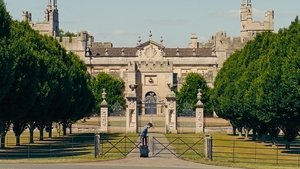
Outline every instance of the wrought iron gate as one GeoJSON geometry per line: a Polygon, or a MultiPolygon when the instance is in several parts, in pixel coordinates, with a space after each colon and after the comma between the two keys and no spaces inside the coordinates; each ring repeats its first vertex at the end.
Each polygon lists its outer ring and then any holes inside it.
{"type": "Polygon", "coordinates": [[[175,157],[179,158],[183,157],[190,158],[190,157],[195,158],[199,157],[203,158],[204,156],[204,141],[203,137],[179,137],[175,136],[177,137],[168,137],[168,140],[165,139],[165,137],[153,137],[153,148],[152,146],[153,157],[163,156],[170,157],[175,157]]]}

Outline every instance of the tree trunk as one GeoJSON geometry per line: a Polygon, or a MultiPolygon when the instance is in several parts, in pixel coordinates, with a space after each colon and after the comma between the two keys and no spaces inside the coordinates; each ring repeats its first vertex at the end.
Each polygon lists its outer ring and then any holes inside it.
{"type": "Polygon", "coordinates": [[[4,149],[5,147],[5,135],[1,134],[0,135],[0,149],[4,149]]]}
{"type": "Polygon", "coordinates": [[[9,123],[7,121],[1,120],[0,121],[0,149],[4,149],[5,147],[5,140],[6,134],[9,129],[9,123]]]}
{"type": "Polygon", "coordinates": [[[69,134],[72,134],[72,124],[70,124],[69,127],[69,134]]]}
{"type": "Polygon", "coordinates": [[[35,124],[35,122],[30,122],[28,123],[29,127],[29,144],[33,144],[34,142],[34,131],[36,127],[35,124]]]}
{"type": "Polygon", "coordinates": [[[42,127],[43,128],[39,128],[39,141],[43,141],[44,139],[44,128],[42,127]]]}
{"type": "Polygon", "coordinates": [[[67,134],[67,126],[64,122],[63,124],[63,136],[66,136],[67,134]]]}
{"type": "Polygon", "coordinates": [[[255,141],[257,140],[257,134],[256,129],[253,129],[253,133],[252,140],[255,141]]]}
{"type": "Polygon", "coordinates": [[[46,125],[46,131],[48,134],[48,138],[52,138],[52,128],[53,130],[52,126],[52,122],[47,122],[46,125]]]}
{"type": "Polygon", "coordinates": [[[29,142],[31,144],[35,143],[34,142],[34,131],[35,127],[32,126],[34,125],[30,125],[29,130],[30,135],[29,142]]]}
{"type": "Polygon", "coordinates": [[[287,141],[285,147],[286,149],[290,149],[290,146],[291,142],[287,141]]]}
{"type": "Polygon", "coordinates": [[[16,146],[20,146],[21,145],[20,142],[20,135],[16,135],[15,138],[16,136],[16,146]]]}
{"type": "Polygon", "coordinates": [[[236,131],[236,127],[233,126],[232,128],[233,130],[233,135],[237,135],[236,131]]]}
{"type": "Polygon", "coordinates": [[[50,129],[48,133],[48,137],[51,138],[52,138],[52,129],[50,129]]]}

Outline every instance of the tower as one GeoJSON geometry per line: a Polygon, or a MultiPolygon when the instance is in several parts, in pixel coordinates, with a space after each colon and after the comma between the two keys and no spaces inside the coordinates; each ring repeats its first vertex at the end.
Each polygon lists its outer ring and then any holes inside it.
{"type": "Polygon", "coordinates": [[[243,0],[242,5],[241,3],[240,15],[241,31],[241,40],[243,43],[248,36],[248,30],[249,26],[252,22],[253,19],[252,8],[251,0],[243,0]]]}
{"type": "Polygon", "coordinates": [[[53,0],[53,3],[52,0],[48,0],[48,4],[46,9],[45,12],[45,23],[48,23],[48,32],[47,34],[51,36],[58,36],[59,30],[59,15],[57,7],[57,0],[53,0]]]}
{"type": "Polygon", "coordinates": [[[257,34],[258,33],[260,33],[268,31],[274,31],[274,12],[272,11],[267,11],[265,14],[265,19],[263,22],[257,21],[253,21],[253,17],[251,0],[243,0],[241,5],[240,14],[240,18],[241,28],[240,32],[241,42],[246,42],[249,40],[253,39],[257,34]]]}

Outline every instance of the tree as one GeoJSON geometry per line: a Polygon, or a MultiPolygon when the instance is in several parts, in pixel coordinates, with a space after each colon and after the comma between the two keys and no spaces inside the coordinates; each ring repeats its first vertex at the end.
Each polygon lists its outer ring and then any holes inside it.
{"type": "Polygon", "coordinates": [[[0,38],[2,38],[9,37],[10,31],[11,18],[6,9],[5,4],[3,0],[0,0],[0,38]]]}
{"type": "Polygon", "coordinates": [[[242,50],[234,53],[225,63],[223,67],[220,71],[215,81],[215,87],[213,95],[214,101],[214,106],[216,111],[219,116],[228,119],[235,125],[240,125],[240,127],[251,128],[260,135],[269,134],[274,142],[281,128],[285,136],[287,142],[286,147],[288,148],[291,141],[292,141],[298,136],[300,119],[299,110],[300,105],[299,98],[300,94],[298,91],[300,84],[298,69],[299,69],[300,23],[297,17],[288,29],[281,29],[278,34],[268,32],[257,36],[254,40],[249,42],[242,50]]]}
{"type": "Polygon", "coordinates": [[[92,91],[90,85],[90,76],[87,72],[87,69],[85,65],[79,58],[79,57],[71,53],[70,56],[71,61],[69,67],[69,72],[72,84],[72,86],[71,84],[72,90],[70,104],[70,108],[63,118],[62,117],[63,130],[63,134],[66,135],[66,129],[68,126],[71,130],[71,125],[78,120],[91,115],[94,104],[95,103],[92,91]]]}
{"type": "Polygon", "coordinates": [[[204,107],[205,113],[212,113],[212,111],[210,101],[210,95],[209,93],[210,91],[204,78],[200,74],[196,73],[189,73],[186,77],[185,81],[179,92],[178,91],[176,95],[177,99],[177,109],[178,113],[184,114],[185,113],[183,110],[184,104],[189,103],[194,111],[197,100],[197,97],[198,89],[201,89],[202,95],[202,100],[200,100],[204,103],[204,107]]]}
{"type": "MultiPolygon", "coordinates": [[[[99,74],[95,76],[92,80],[92,90],[95,97],[95,106],[93,110],[93,112],[99,112],[99,106],[102,101],[102,95],[103,89],[106,89],[108,106],[109,105],[112,105],[117,102],[119,102],[123,108],[125,108],[125,104],[126,102],[123,93],[125,89],[125,85],[124,81],[118,78],[113,77],[113,76],[106,73],[99,73],[99,74]]],[[[112,112],[111,107],[109,107],[109,112],[112,112]]]]}

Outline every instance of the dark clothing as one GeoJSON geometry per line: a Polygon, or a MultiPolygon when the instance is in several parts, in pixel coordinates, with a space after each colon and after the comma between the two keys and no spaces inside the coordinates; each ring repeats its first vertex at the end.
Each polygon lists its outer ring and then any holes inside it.
{"type": "Polygon", "coordinates": [[[145,126],[142,131],[141,134],[141,136],[145,137],[146,135],[147,137],[148,130],[148,126],[145,126]]]}
{"type": "Polygon", "coordinates": [[[147,146],[147,140],[148,126],[145,126],[140,135],[141,143],[143,146],[147,146]]]}

